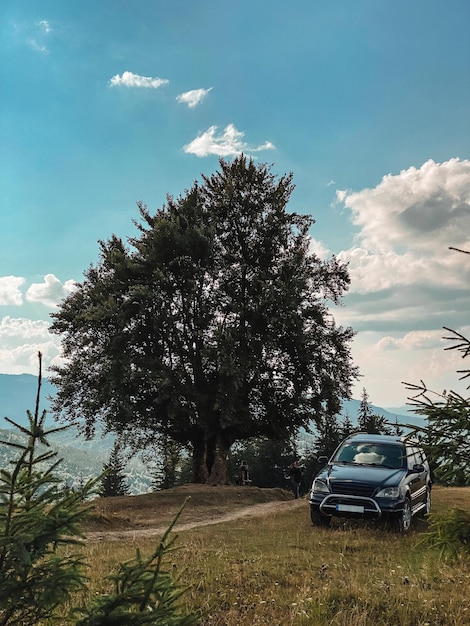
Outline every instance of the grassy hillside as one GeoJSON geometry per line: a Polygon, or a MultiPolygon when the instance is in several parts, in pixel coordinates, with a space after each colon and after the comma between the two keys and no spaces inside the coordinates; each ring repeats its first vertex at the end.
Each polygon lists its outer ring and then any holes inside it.
{"type": "MultiPolygon", "coordinates": [[[[138,530],[167,521],[188,495],[192,497],[183,513],[184,521],[210,519],[248,504],[278,500],[280,506],[266,515],[248,517],[180,531],[168,568],[191,588],[185,598],[188,608],[201,611],[201,623],[205,626],[286,625],[317,626],[462,626],[470,624],[470,564],[464,559],[451,563],[441,562],[437,554],[422,543],[427,526],[425,521],[414,520],[412,531],[404,536],[372,525],[335,521],[330,529],[313,528],[309,520],[308,500],[300,501],[295,509],[290,495],[280,490],[263,490],[256,488],[186,486],[181,488],[144,496],[96,501],[95,515],[85,531],[104,531],[99,541],[90,538],[85,541],[84,553],[89,563],[92,580],[91,594],[106,591],[111,585],[105,576],[121,561],[131,558],[137,548],[149,555],[159,538],[141,535],[138,530]],[[123,542],[106,540],[106,532],[117,528],[133,530],[123,542]]],[[[435,487],[433,494],[433,511],[439,511],[455,505],[470,511],[470,488],[451,488],[435,487]]]]}

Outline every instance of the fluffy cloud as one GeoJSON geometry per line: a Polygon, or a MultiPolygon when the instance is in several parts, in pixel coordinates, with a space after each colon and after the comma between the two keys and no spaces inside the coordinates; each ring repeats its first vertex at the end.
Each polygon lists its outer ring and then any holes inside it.
{"type": "Polygon", "coordinates": [[[462,255],[450,250],[450,246],[470,250],[470,161],[455,158],[440,164],[428,160],[420,169],[413,167],[398,174],[385,176],[377,187],[356,192],[338,191],[337,197],[351,213],[353,223],[360,229],[357,239],[358,246],[337,255],[349,264],[352,277],[352,290],[365,293],[393,287],[413,284],[442,285],[464,289],[469,285],[470,265],[462,262],[462,255]]]}
{"type": "Polygon", "coordinates": [[[33,339],[43,341],[49,338],[49,323],[44,321],[36,320],[35,321],[22,318],[14,318],[7,316],[0,320],[0,342],[8,341],[13,343],[17,340],[29,340],[33,339]]]}
{"type": "Polygon", "coordinates": [[[34,321],[22,318],[12,318],[7,316],[0,320],[0,355],[1,373],[16,374],[26,373],[37,374],[38,364],[38,359],[37,355],[39,351],[43,354],[43,363],[46,368],[53,364],[60,362],[60,338],[49,333],[49,323],[42,321],[34,321]]]}
{"type": "Polygon", "coordinates": [[[23,302],[23,296],[20,288],[24,285],[25,279],[21,277],[11,276],[0,277],[0,305],[6,306],[9,305],[20,306],[23,302]]]}
{"type": "Polygon", "coordinates": [[[459,382],[456,371],[463,368],[461,355],[447,348],[450,344],[443,339],[445,325],[467,336],[470,332],[467,315],[470,308],[470,257],[448,248],[453,247],[470,251],[470,161],[455,158],[443,163],[428,161],[418,168],[412,167],[397,174],[385,176],[375,188],[358,191],[337,191],[337,199],[350,213],[352,221],[358,230],[353,247],[338,254],[338,258],[348,263],[351,277],[350,293],[345,297],[345,307],[334,312],[335,318],[339,323],[350,325],[359,332],[354,340],[353,353],[355,361],[360,364],[363,377],[359,386],[365,385],[373,399],[377,389],[383,404],[403,402],[410,394],[400,381],[419,383],[423,379],[430,388],[453,388],[465,394],[465,384],[459,382]]]}
{"type": "Polygon", "coordinates": [[[439,163],[429,160],[419,168],[412,167],[395,175],[386,175],[377,187],[356,192],[337,191],[338,198],[351,211],[353,223],[361,229],[359,237],[364,247],[377,251],[387,251],[405,247],[434,254],[438,246],[444,249],[450,245],[467,247],[470,242],[470,161],[455,158],[443,163],[439,163]]]}
{"type": "Polygon", "coordinates": [[[404,336],[396,337],[390,336],[390,335],[382,337],[377,343],[378,350],[385,350],[383,351],[393,350],[410,351],[418,349],[433,349],[437,348],[441,349],[444,347],[443,332],[439,330],[433,331],[414,331],[406,333],[404,336]]]}
{"type": "Polygon", "coordinates": [[[395,333],[384,336],[383,333],[365,331],[358,334],[353,343],[352,352],[355,362],[361,364],[362,377],[355,387],[354,397],[359,397],[362,388],[366,387],[372,402],[377,403],[377,399],[382,406],[398,406],[406,404],[413,393],[404,383],[418,384],[423,380],[429,388],[441,393],[445,389],[452,389],[466,396],[466,382],[458,380],[457,370],[462,368],[462,358],[454,351],[443,350],[450,344],[441,338],[446,333],[440,331],[395,333]]]}
{"type": "Polygon", "coordinates": [[[58,305],[60,301],[73,291],[75,287],[75,281],[71,280],[67,281],[63,284],[61,282],[54,274],[49,274],[44,277],[44,283],[33,283],[26,292],[26,299],[30,302],[38,302],[47,306],[54,307],[58,305]]]}
{"type": "Polygon", "coordinates": [[[213,88],[204,89],[200,89],[192,90],[181,94],[177,96],[176,100],[180,103],[187,104],[189,108],[193,108],[197,106],[213,88]]]}
{"type": "Polygon", "coordinates": [[[311,237],[309,245],[309,252],[318,256],[321,260],[325,260],[331,257],[331,252],[322,242],[311,237]]]}
{"type": "Polygon", "coordinates": [[[121,86],[139,88],[151,88],[156,89],[164,85],[168,84],[169,80],[156,77],[149,77],[137,75],[129,71],[125,71],[122,75],[117,74],[111,78],[110,83],[111,87],[121,86]]]}
{"type": "Polygon", "coordinates": [[[212,126],[206,131],[197,137],[190,143],[184,146],[184,151],[199,157],[204,157],[210,155],[215,155],[223,157],[234,156],[244,153],[248,154],[265,150],[270,150],[276,147],[269,141],[257,147],[251,147],[243,141],[244,133],[237,130],[233,124],[228,124],[224,130],[223,134],[217,136],[217,126],[212,126]]]}

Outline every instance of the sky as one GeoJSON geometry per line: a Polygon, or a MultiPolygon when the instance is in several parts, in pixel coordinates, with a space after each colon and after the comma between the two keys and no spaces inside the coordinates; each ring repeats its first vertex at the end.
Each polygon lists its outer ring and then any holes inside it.
{"type": "Polygon", "coordinates": [[[456,371],[469,366],[444,338],[446,326],[470,336],[470,256],[448,248],[470,250],[470,4],[467,0],[298,0],[289,3],[276,0],[138,0],[21,0],[2,0],[0,18],[0,374],[38,373],[37,351],[42,351],[44,368],[60,361],[60,339],[49,333],[50,314],[99,259],[99,240],[134,235],[138,200],[154,212],[163,206],[168,194],[178,197],[197,180],[218,170],[220,157],[231,159],[242,153],[271,166],[276,177],[292,171],[295,187],[287,210],[313,215],[311,249],[325,259],[335,255],[349,265],[351,285],[342,307],[331,308],[336,321],[357,331],[350,350],[361,375],[352,393],[358,399],[365,387],[372,404],[385,407],[403,407],[411,394],[403,383],[424,381],[430,389],[466,391],[456,371]]]}

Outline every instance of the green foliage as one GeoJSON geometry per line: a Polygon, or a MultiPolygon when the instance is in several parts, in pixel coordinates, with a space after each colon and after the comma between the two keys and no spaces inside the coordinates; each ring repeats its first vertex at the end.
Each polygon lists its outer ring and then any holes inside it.
{"type": "MultiPolygon", "coordinates": [[[[415,412],[427,418],[427,425],[420,427],[410,427],[414,436],[418,437],[429,458],[436,479],[451,485],[470,485],[470,397],[464,397],[452,390],[440,393],[428,389],[424,382],[420,380],[420,384],[404,383],[414,394],[411,400],[415,412]]],[[[470,517],[465,512],[453,508],[448,514],[441,517],[433,516],[429,540],[440,549],[442,553],[456,556],[461,549],[468,555],[470,534],[470,517]]],[[[457,331],[444,327],[449,334],[445,337],[450,343],[445,349],[458,351],[464,359],[470,355],[470,340],[457,331]]],[[[470,370],[462,369],[457,372],[462,380],[470,378],[470,370]]],[[[451,248],[464,254],[470,254],[470,252],[451,248]]]]}
{"type": "Polygon", "coordinates": [[[185,626],[197,623],[197,617],[193,615],[182,615],[179,610],[179,602],[186,589],[177,584],[163,566],[163,559],[173,548],[175,537],[170,538],[170,532],[184,507],[184,503],[152,555],[145,560],[138,549],[134,559],[120,564],[118,572],[108,577],[114,584],[114,593],[104,595],[96,599],[90,607],[79,610],[85,616],[77,621],[76,626],[142,626],[146,625],[175,626],[185,626]]]}
{"type": "Polygon", "coordinates": [[[309,481],[321,469],[321,465],[318,461],[319,457],[324,456],[330,457],[342,441],[356,429],[348,416],[341,420],[335,415],[333,416],[323,413],[317,421],[316,428],[316,435],[312,446],[303,460],[305,471],[305,475],[309,477],[309,481]]]}
{"type": "Polygon", "coordinates": [[[470,485],[470,400],[452,391],[446,394],[438,394],[427,389],[423,382],[421,386],[407,386],[420,393],[413,398],[416,413],[426,416],[427,422],[421,427],[412,427],[413,433],[419,437],[433,466],[435,476],[437,480],[449,485],[470,485]]]}
{"type": "Polygon", "coordinates": [[[27,445],[5,442],[0,442],[16,449],[19,455],[16,461],[11,461],[11,469],[0,470],[0,626],[36,626],[46,620],[60,619],[61,624],[76,623],[76,615],[85,615],[78,623],[89,626],[148,624],[159,626],[174,626],[195,623],[195,616],[185,616],[178,603],[185,588],[177,584],[163,568],[163,559],[172,548],[175,539],[169,539],[169,534],[177,519],[179,512],[150,559],[144,560],[138,552],[135,560],[121,565],[118,573],[111,576],[115,584],[114,594],[97,598],[89,607],[71,608],[67,616],[63,616],[63,605],[69,601],[72,593],[86,589],[85,563],[82,556],[70,551],[80,545],[81,527],[90,510],[82,502],[94,492],[98,480],[90,481],[76,491],[62,488],[54,471],[60,461],[55,460],[56,452],[37,453],[38,442],[48,447],[47,435],[62,429],[45,429],[46,411],[39,415],[39,403],[41,383],[41,354],[38,355],[40,364],[35,415],[28,412],[29,427],[24,427],[7,418],[8,422],[28,436],[27,445]]]}
{"type": "Polygon", "coordinates": [[[172,488],[185,482],[190,482],[190,475],[187,481],[182,480],[182,475],[184,463],[187,455],[182,445],[167,437],[161,437],[158,444],[153,446],[143,454],[143,458],[147,463],[153,478],[152,486],[155,491],[172,488]]]}
{"type": "Polygon", "coordinates": [[[467,558],[470,554],[470,512],[454,507],[449,510],[444,512],[429,514],[429,530],[425,535],[424,542],[440,551],[441,557],[448,557],[454,559],[460,557],[467,558]]]}
{"type": "Polygon", "coordinates": [[[101,244],[100,263],[85,273],[85,279],[53,315],[52,332],[60,334],[66,365],[55,367],[52,381],[58,389],[52,408],[69,420],[85,418],[87,435],[93,435],[97,419],[103,419],[107,430],[127,436],[137,450],[154,443],[165,436],[192,450],[195,481],[226,482],[226,459],[233,443],[259,437],[284,439],[326,404],[330,413],[338,410],[341,399],[349,396],[351,384],[357,373],[351,358],[349,344],[354,334],[351,328],[336,325],[327,306],[339,304],[350,283],[347,267],[335,258],[325,262],[310,252],[309,230],[315,220],[286,210],[293,187],[291,174],[276,179],[266,165],[258,165],[242,156],[230,163],[220,160],[220,171],[196,184],[179,199],[168,198],[163,208],[153,215],[140,203],[139,236],[128,240],[128,246],[115,236],[101,244]]]}
{"type": "MultiPolygon", "coordinates": [[[[415,435],[419,437],[431,461],[437,479],[449,484],[458,485],[470,485],[470,397],[465,397],[452,390],[440,393],[429,389],[421,379],[420,384],[404,383],[414,394],[410,399],[415,412],[427,418],[427,424],[422,427],[411,427],[415,435]]],[[[444,350],[456,350],[464,359],[470,355],[470,340],[457,331],[444,327],[449,334],[443,338],[451,343],[444,350]]],[[[470,378],[470,369],[462,369],[457,371],[461,381],[470,378]]],[[[450,249],[470,256],[470,251],[461,250],[451,247],[450,249]]]]}
{"type": "MultiPolygon", "coordinates": [[[[422,380],[419,385],[406,383],[407,388],[415,393],[411,400],[415,412],[427,418],[426,424],[421,427],[410,427],[415,435],[420,438],[422,444],[432,464],[436,479],[450,485],[470,485],[470,398],[464,397],[452,390],[439,393],[428,389],[422,380]]],[[[445,327],[450,334],[445,338],[453,343],[445,349],[459,351],[465,359],[470,353],[470,341],[462,335],[445,327]]],[[[460,370],[461,379],[469,378],[470,374],[469,370],[460,370]]]]}
{"type": "Polygon", "coordinates": [[[115,442],[111,451],[108,462],[103,465],[103,474],[100,483],[99,496],[104,497],[129,495],[130,491],[128,484],[126,482],[125,467],[125,460],[121,457],[120,446],[118,442],[115,442]]]}
{"type": "Polygon", "coordinates": [[[23,427],[6,418],[8,422],[27,436],[27,445],[1,442],[18,450],[19,458],[11,463],[11,469],[1,469],[0,477],[0,625],[35,625],[42,619],[52,617],[57,607],[68,599],[71,593],[83,587],[86,580],[82,558],[76,554],[67,554],[58,550],[63,546],[79,546],[80,524],[88,513],[82,502],[94,489],[94,481],[88,482],[81,490],[74,492],[62,489],[54,472],[59,462],[55,459],[56,453],[49,451],[37,454],[37,443],[48,446],[47,436],[64,428],[45,429],[46,411],[39,415],[39,399],[41,380],[40,371],[35,413],[28,412],[29,427],[23,427]]]}
{"type": "Polygon", "coordinates": [[[245,460],[249,468],[249,475],[253,485],[264,488],[286,487],[286,474],[288,466],[298,457],[292,437],[282,440],[276,440],[265,438],[257,438],[246,442],[242,442],[234,446],[230,456],[230,478],[234,482],[240,477],[240,464],[245,460]]]}
{"type": "Polygon", "coordinates": [[[388,426],[385,417],[373,413],[369,400],[367,392],[365,388],[363,388],[360,405],[358,411],[357,417],[359,430],[371,434],[392,434],[393,430],[388,426]]]}

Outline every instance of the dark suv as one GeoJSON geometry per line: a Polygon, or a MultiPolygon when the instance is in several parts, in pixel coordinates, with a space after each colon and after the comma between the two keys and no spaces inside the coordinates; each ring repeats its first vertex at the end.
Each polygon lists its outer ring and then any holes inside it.
{"type": "Polygon", "coordinates": [[[413,515],[429,513],[431,500],[431,480],[429,466],[424,453],[416,444],[398,436],[355,433],[347,438],[336,450],[329,461],[326,457],[319,457],[326,464],[315,478],[312,485],[310,496],[310,514],[313,525],[328,526],[333,516],[366,519],[387,519],[402,532],[408,532],[413,515]]]}

